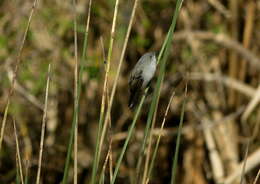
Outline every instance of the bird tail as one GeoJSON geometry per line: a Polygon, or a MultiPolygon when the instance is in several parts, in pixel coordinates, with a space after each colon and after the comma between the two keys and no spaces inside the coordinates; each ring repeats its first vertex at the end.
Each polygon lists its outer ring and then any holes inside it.
{"type": "Polygon", "coordinates": [[[141,94],[139,90],[135,91],[132,91],[131,90],[129,99],[128,103],[128,107],[131,109],[133,109],[135,107],[139,100],[140,96],[140,94],[141,94]]]}

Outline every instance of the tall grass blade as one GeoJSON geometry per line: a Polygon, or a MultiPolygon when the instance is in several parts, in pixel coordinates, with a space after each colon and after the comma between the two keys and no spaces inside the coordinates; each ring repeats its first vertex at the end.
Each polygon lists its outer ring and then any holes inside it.
{"type": "Polygon", "coordinates": [[[16,178],[15,182],[16,184],[20,184],[20,178],[19,169],[17,156],[16,154],[16,178]]]}
{"type": "Polygon", "coordinates": [[[20,154],[19,143],[17,133],[16,124],[14,119],[13,121],[14,133],[15,137],[16,147],[16,153],[17,159],[19,170],[19,174],[21,183],[24,184],[23,171],[21,158],[20,154]]]}
{"type": "MultiPolygon", "coordinates": [[[[87,20],[86,29],[84,37],[83,49],[81,58],[80,62],[80,66],[79,77],[77,81],[76,80],[77,86],[77,101],[79,101],[81,93],[82,83],[82,78],[84,67],[84,63],[86,60],[86,53],[88,41],[88,36],[90,19],[90,15],[92,3],[92,0],[90,0],[89,3],[88,15],[87,20]]],[[[79,110],[79,108],[78,103],[75,107],[73,114],[73,120],[72,127],[70,131],[70,136],[69,141],[67,154],[65,164],[62,182],[62,184],[64,184],[68,183],[68,174],[70,163],[72,151],[72,149],[74,138],[75,135],[74,135],[76,127],[77,114],[79,110]]],[[[74,26],[76,26],[75,24],[74,26]]],[[[75,30],[75,27],[74,28],[75,30]]]]}
{"type": "Polygon", "coordinates": [[[101,148],[103,143],[107,128],[108,123],[110,116],[111,110],[113,103],[116,90],[120,74],[123,61],[127,46],[131,31],[135,15],[136,9],[137,9],[138,1],[140,0],[135,0],[134,5],[132,9],[131,17],[129,23],[126,35],[124,42],[122,51],[121,53],[119,62],[117,70],[115,79],[113,85],[112,90],[105,117],[104,126],[102,130],[101,138],[100,141],[100,145],[99,147],[101,148]]]}
{"type": "Polygon", "coordinates": [[[105,171],[109,158],[110,149],[109,148],[104,164],[102,170],[100,175],[101,175],[99,180],[99,184],[100,184],[104,183],[105,173],[105,171]]]}
{"type": "MultiPolygon", "coordinates": [[[[156,145],[154,149],[154,150],[150,164],[148,171],[147,179],[146,181],[148,180],[149,181],[154,164],[155,159],[157,155],[158,150],[161,137],[161,133],[160,133],[157,140],[156,145]]],[[[175,93],[173,92],[171,96],[168,104],[166,109],[163,121],[161,125],[160,132],[162,132],[162,130],[163,130],[167,115],[171,104],[173,99],[173,97],[175,93]]]]}
{"type": "Polygon", "coordinates": [[[74,134],[74,170],[73,174],[74,184],[77,184],[78,163],[78,123],[79,105],[79,95],[78,88],[79,79],[78,81],[79,76],[78,69],[78,52],[77,33],[77,21],[76,4],[76,0],[73,0],[73,4],[74,20],[74,57],[75,61],[74,72],[74,113],[75,111],[74,115],[76,116],[74,120],[73,124],[75,123],[74,134]]]}
{"type": "Polygon", "coordinates": [[[1,152],[3,138],[6,124],[6,120],[7,116],[9,110],[10,100],[12,96],[14,91],[14,87],[18,72],[20,63],[21,63],[21,57],[24,46],[27,36],[30,26],[34,12],[38,3],[38,0],[34,0],[33,6],[32,6],[28,20],[25,31],[23,35],[22,41],[17,55],[16,62],[15,66],[14,75],[12,79],[11,86],[9,90],[9,93],[7,99],[7,104],[5,108],[3,121],[2,122],[0,137],[0,150],[1,152]]]}
{"type": "Polygon", "coordinates": [[[139,176],[142,162],[146,145],[147,139],[149,135],[152,119],[153,119],[155,110],[158,104],[160,93],[160,87],[164,78],[165,73],[165,69],[166,63],[173,37],[173,35],[177,19],[183,0],[178,0],[176,6],[171,25],[165,40],[159,54],[158,61],[160,67],[159,76],[157,80],[156,87],[153,97],[152,103],[150,108],[149,110],[148,117],[145,130],[144,137],[141,148],[139,153],[137,167],[136,171],[137,181],[139,178],[139,176]]]}
{"type": "Polygon", "coordinates": [[[42,122],[41,134],[40,147],[38,163],[38,167],[36,180],[36,184],[39,184],[40,182],[40,177],[41,169],[42,159],[43,149],[44,141],[45,131],[47,115],[48,99],[49,90],[50,76],[50,72],[51,66],[49,63],[47,77],[47,81],[45,95],[44,111],[43,115],[42,122]]]}
{"type": "Polygon", "coordinates": [[[135,115],[131,125],[128,130],[128,134],[126,139],[122,150],[118,159],[116,163],[116,167],[114,173],[111,184],[114,184],[117,176],[118,172],[120,166],[124,155],[130,139],[133,133],[134,128],[138,118],[141,111],[142,106],[147,92],[148,90],[147,88],[145,92],[145,93],[142,98],[140,103],[135,113],[135,115]]]}
{"type": "Polygon", "coordinates": [[[98,168],[102,146],[101,142],[102,131],[104,119],[105,101],[107,88],[108,74],[110,70],[110,65],[113,47],[114,38],[116,23],[118,11],[119,4],[119,0],[116,0],[115,5],[114,11],[113,20],[111,31],[110,41],[109,45],[109,49],[107,59],[107,63],[105,76],[103,90],[102,98],[101,109],[99,120],[98,131],[97,140],[97,144],[95,150],[94,161],[92,170],[91,183],[91,184],[95,184],[96,176],[96,175],[98,168]]]}
{"type": "Polygon", "coordinates": [[[172,169],[171,180],[171,184],[174,184],[175,182],[176,170],[177,166],[178,158],[180,143],[182,129],[184,116],[185,109],[187,97],[187,85],[186,83],[185,92],[185,96],[182,106],[181,117],[178,129],[177,138],[176,144],[174,157],[173,160],[172,169]]]}

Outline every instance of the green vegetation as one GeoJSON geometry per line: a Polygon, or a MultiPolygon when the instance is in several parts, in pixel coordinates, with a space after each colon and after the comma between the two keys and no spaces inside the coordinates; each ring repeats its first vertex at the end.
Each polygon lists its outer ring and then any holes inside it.
{"type": "Polygon", "coordinates": [[[166,0],[161,1],[151,0],[125,1],[121,0],[77,1],[38,1],[28,2],[2,0],[0,4],[0,100],[0,183],[32,183],[36,181],[39,155],[43,146],[43,155],[39,183],[85,184],[108,183],[129,183],[134,184],[163,183],[198,184],[209,183],[220,184],[236,183],[244,179],[249,183],[257,183],[260,161],[250,165],[253,156],[259,154],[260,137],[258,133],[260,121],[259,101],[256,95],[259,91],[260,66],[259,53],[260,44],[257,32],[260,27],[260,22],[256,12],[260,11],[256,1],[200,1],[166,0]],[[128,86],[129,73],[142,54],[156,50],[158,62],[156,75],[151,84],[145,91],[136,109],[130,110],[127,105],[129,95],[128,86]],[[244,163],[245,152],[249,169],[233,178],[233,175],[244,163]],[[13,124],[15,122],[19,146],[16,140],[13,124]],[[20,169],[17,154],[23,161],[20,169]],[[45,135],[42,127],[46,119],[45,135]],[[47,72],[51,63],[51,73],[47,72]],[[47,91],[47,78],[50,85],[47,91]],[[16,76],[14,84],[12,76],[16,76]],[[35,9],[31,8],[36,3],[35,9]],[[43,137],[43,145],[40,144],[43,137]]]}

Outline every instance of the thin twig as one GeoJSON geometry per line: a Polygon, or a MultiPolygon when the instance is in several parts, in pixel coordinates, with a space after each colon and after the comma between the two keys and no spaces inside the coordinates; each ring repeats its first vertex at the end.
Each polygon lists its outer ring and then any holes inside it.
{"type": "Polygon", "coordinates": [[[222,14],[227,18],[229,19],[231,16],[230,12],[226,9],[224,5],[223,5],[217,0],[208,0],[208,2],[222,14]]]}
{"type": "MultiPolygon", "coordinates": [[[[36,107],[42,111],[44,111],[44,107],[42,103],[32,94],[26,90],[23,86],[18,83],[18,82],[17,80],[14,86],[14,90],[18,92],[19,93],[32,104],[36,107]]],[[[8,79],[9,79],[11,82],[14,76],[14,73],[11,68],[12,67],[8,66],[6,67],[8,79]]]]}
{"type": "Polygon", "coordinates": [[[246,147],[245,154],[243,163],[241,175],[240,184],[243,184],[243,182],[245,174],[245,169],[247,162],[248,154],[250,143],[251,141],[249,137],[247,144],[246,143],[246,147]]]}
{"type": "MultiPolygon", "coordinates": [[[[109,127],[108,134],[109,150],[109,171],[110,179],[110,183],[112,183],[113,175],[113,161],[112,156],[113,158],[112,153],[112,146],[113,142],[112,135],[112,129],[111,120],[111,116],[109,116],[109,127]]],[[[106,94],[107,104],[109,104],[109,99],[110,99],[109,95],[109,91],[107,87],[106,90],[106,94]]]]}
{"type": "MultiPolygon", "coordinates": [[[[76,100],[74,96],[74,111],[75,115],[73,115],[73,119],[72,128],[70,132],[70,136],[69,141],[68,150],[66,158],[65,165],[62,182],[63,184],[67,183],[69,168],[71,157],[73,143],[77,142],[78,141],[73,138],[78,136],[74,133],[77,132],[77,124],[76,119],[78,119],[78,113],[79,109],[78,102],[80,98],[82,79],[84,67],[83,62],[84,62],[86,58],[86,54],[88,39],[90,16],[91,5],[92,1],[90,0],[89,3],[89,9],[86,27],[85,31],[83,47],[81,60],[80,65],[79,80],[75,80],[78,76],[76,74],[76,70],[78,70],[78,63],[75,69],[74,74],[76,75],[74,78],[74,86],[74,94],[76,90],[77,92],[78,93],[73,95],[78,97],[77,98],[76,100]],[[77,84],[77,91],[75,88],[77,84]]],[[[77,44],[76,45],[75,43],[77,43],[77,31],[75,31],[77,27],[76,22],[76,6],[74,5],[73,11],[74,15],[74,51],[76,61],[77,59],[77,44]]],[[[74,148],[78,146],[74,144],[74,148]]],[[[72,3],[75,4],[77,3],[75,2],[72,3]]],[[[74,164],[78,164],[76,163],[74,162],[74,164]]]]}
{"type": "Polygon", "coordinates": [[[40,148],[38,164],[37,176],[36,180],[36,184],[39,184],[40,182],[40,177],[42,161],[42,157],[44,142],[45,130],[47,118],[47,113],[48,101],[49,89],[50,77],[50,73],[51,65],[49,64],[48,68],[47,79],[46,90],[45,94],[44,111],[42,120],[41,137],[40,144],[40,148]]]}
{"type": "MultiPolygon", "coordinates": [[[[119,0],[116,0],[115,5],[114,11],[113,20],[111,31],[110,41],[109,45],[109,49],[107,59],[106,69],[104,83],[102,96],[101,109],[99,121],[98,133],[97,138],[97,144],[95,149],[95,153],[93,166],[91,180],[91,184],[95,184],[96,177],[96,173],[98,168],[100,156],[103,141],[104,137],[102,140],[102,128],[103,130],[105,129],[103,125],[104,116],[105,108],[105,104],[106,92],[107,88],[108,74],[110,70],[110,65],[113,47],[114,40],[115,34],[115,30],[117,17],[119,4],[119,0]]],[[[108,107],[109,109],[109,105],[108,103],[108,107]]],[[[108,118],[110,116],[109,114],[108,118]]]]}
{"type": "Polygon", "coordinates": [[[185,89],[185,95],[184,100],[182,104],[182,108],[180,118],[180,120],[178,128],[177,138],[176,142],[175,151],[173,159],[172,167],[171,172],[171,184],[175,184],[176,178],[175,179],[176,174],[177,164],[178,160],[179,150],[181,138],[181,132],[183,125],[183,121],[184,117],[185,109],[187,98],[187,84],[186,82],[185,89]]]}
{"type": "MultiPolygon", "coordinates": [[[[248,173],[249,171],[258,166],[259,166],[260,162],[260,149],[256,150],[255,152],[248,156],[244,174],[248,173]]],[[[242,170],[244,162],[242,161],[238,166],[236,170],[224,180],[223,184],[230,184],[242,174],[242,170]]]]}
{"type": "Polygon", "coordinates": [[[120,58],[117,70],[116,77],[114,81],[112,90],[109,102],[107,111],[106,113],[104,125],[102,131],[100,142],[100,148],[102,148],[102,146],[104,139],[107,128],[109,118],[111,111],[112,106],[113,104],[113,100],[115,95],[116,89],[118,82],[119,77],[121,70],[121,68],[123,61],[126,49],[130,35],[136,11],[139,0],[135,0],[130,20],[127,31],[126,36],[125,38],[123,47],[120,58]]]}
{"type": "Polygon", "coordinates": [[[135,113],[135,115],[131,124],[129,128],[128,129],[128,135],[125,141],[119,157],[116,163],[116,164],[112,180],[111,184],[114,184],[117,177],[117,176],[119,169],[120,166],[125,153],[130,139],[133,134],[133,131],[135,127],[135,125],[140,114],[144,101],[145,98],[147,93],[148,89],[146,89],[144,95],[143,95],[141,100],[139,104],[135,113]]]}
{"type": "Polygon", "coordinates": [[[257,106],[260,102],[260,85],[259,85],[256,91],[254,96],[247,106],[246,109],[241,118],[242,121],[245,122],[249,116],[257,106]]]}
{"type": "Polygon", "coordinates": [[[110,184],[112,182],[113,174],[113,162],[112,147],[112,141],[113,141],[111,137],[111,143],[109,149],[110,149],[109,156],[109,168],[110,180],[110,184]]]}
{"type": "Polygon", "coordinates": [[[259,169],[256,177],[255,178],[254,183],[252,184],[257,184],[257,181],[260,175],[260,169],[259,169]]]}
{"type": "MultiPolygon", "coordinates": [[[[110,157],[112,156],[112,142],[111,135],[108,136],[109,140],[109,147],[108,149],[106,158],[103,165],[100,177],[99,183],[101,183],[102,180],[104,176],[105,171],[108,161],[110,162],[109,165],[110,179],[110,183],[112,180],[113,174],[111,166],[110,168],[112,160],[110,157]]],[[[107,103],[106,101],[107,105],[109,102],[108,90],[106,87],[105,91],[105,95],[104,99],[107,99],[107,103]]],[[[111,119],[109,119],[110,127],[111,129],[111,119]]]]}
{"type": "Polygon", "coordinates": [[[109,156],[110,150],[111,147],[109,145],[109,149],[106,156],[102,169],[100,177],[100,182],[98,183],[101,183],[102,177],[104,177],[106,167],[109,160],[109,156]]]}
{"type": "Polygon", "coordinates": [[[14,132],[16,144],[16,154],[18,159],[19,171],[21,182],[23,184],[24,184],[24,181],[22,168],[21,155],[20,157],[19,143],[17,133],[16,125],[15,120],[13,120],[14,132]]]}
{"type": "Polygon", "coordinates": [[[17,55],[15,68],[14,71],[14,75],[12,79],[11,88],[10,86],[9,93],[7,99],[7,103],[5,108],[3,121],[2,122],[0,138],[0,150],[1,152],[3,138],[4,134],[5,127],[6,125],[6,121],[9,108],[10,102],[10,100],[13,94],[15,83],[17,76],[19,68],[19,66],[21,62],[21,57],[25,42],[25,41],[27,37],[28,31],[31,23],[32,17],[36,8],[36,6],[38,2],[38,0],[34,0],[33,6],[32,6],[30,14],[28,20],[27,24],[22,40],[19,50],[17,55]]]}
{"type": "MultiPolygon", "coordinates": [[[[161,139],[162,133],[166,120],[166,118],[168,114],[170,107],[171,104],[174,96],[175,94],[175,92],[173,91],[170,98],[169,102],[166,109],[162,123],[159,131],[159,135],[157,139],[156,146],[155,146],[151,161],[148,172],[146,180],[146,182],[144,183],[148,184],[149,182],[149,181],[153,167],[156,155],[157,155],[159,144],[161,139]]],[[[151,134],[152,136],[152,131],[151,134]]]]}
{"type": "Polygon", "coordinates": [[[78,157],[78,119],[79,107],[79,103],[78,84],[79,81],[78,78],[78,55],[77,36],[77,19],[76,4],[76,0],[73,0],[73,4],[74,22],[74,56],[75,60],[74,77],[74,112],[75,120],[74,139],[74,184],[77,184],[77,179],[78,157]]]}
{"type": "MultiPolygon", "coordinates": [[[[147,149],[146,158],[145,162],[143,175],[142,184],[145,184],[147,179],[146,179],[147,177],[148,167],[150,159],[151,152],[152,146],[153,137],[151,132],[154,130],[156,115],[156,113],[154,113],[153,118],[153,120],[150,132],[148,141],[148,145],[147,149]]],[[[157,105],[155,112],[157,112],[157,110],[158,106],[157,105]]],[[[139,178],[138,181],[139,183],[139,178]]]]}

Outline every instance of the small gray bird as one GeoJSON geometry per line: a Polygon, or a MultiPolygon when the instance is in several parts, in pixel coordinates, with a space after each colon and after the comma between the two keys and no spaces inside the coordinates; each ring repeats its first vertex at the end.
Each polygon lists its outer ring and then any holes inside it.
{"type": "Polygon", "coordinates": [[[128,80],[130,91],[130,96],[128,105],[130,109],[134,107],[136,105],[140,98],[143,92],[148,86],[155,73],[156,69],[157,61],[155,52],[148,52],[141,57],[133,69],[130,75],[129,82],[128,80]]]}

